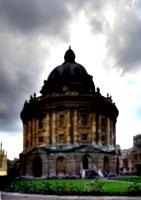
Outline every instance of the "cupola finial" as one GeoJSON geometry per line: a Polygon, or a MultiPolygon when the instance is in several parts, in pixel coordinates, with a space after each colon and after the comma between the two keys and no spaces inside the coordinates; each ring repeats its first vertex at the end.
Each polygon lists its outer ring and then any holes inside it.
{"type": "Polygon", "coordinates": [[[71,47],[69,44],[69,48],[66,52],[64,56],[65,62],[75,63],[75,55],[71,48],[71,47]]]}

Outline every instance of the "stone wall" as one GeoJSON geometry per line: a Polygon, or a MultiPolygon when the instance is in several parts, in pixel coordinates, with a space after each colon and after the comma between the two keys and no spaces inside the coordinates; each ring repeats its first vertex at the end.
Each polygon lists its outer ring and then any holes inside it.
{"type": "Polygon", "coordinates": [[[87,166],[87,169],[92,169],[96,171],[100,169],[103,173],[105,172],[109,172],[116,173],[115,168],[116,170],[116,155],[114,154],[95,152],[88,152],[84,150],[86,149],[81,149],[81,151],[75,152],[54,152],[50,153],[43,151],[38,151],[40,150],[34,151],[22,157],[21,162],[21,168],[26,166],[26,169],[22,170],[20,175],[26,176],[28,177],[32,177],[36,176],[36,171],[34,175],[34,166],[32,165],[36,165],[36,166],[37,170],[40,169],[37,165],[40,165],[40,164],[39,160],[38,163],[34,163],[34,159],[38,157],[41,159],[41,177],[75,177],[79,178],[81,175],[82,169],[84,168],[84,164],[87,166]],[[84,162],[83,158],[86,157],[86,162],[88,162],[88,166],[87,165],[87,163],[82,163],[84,162]]]}

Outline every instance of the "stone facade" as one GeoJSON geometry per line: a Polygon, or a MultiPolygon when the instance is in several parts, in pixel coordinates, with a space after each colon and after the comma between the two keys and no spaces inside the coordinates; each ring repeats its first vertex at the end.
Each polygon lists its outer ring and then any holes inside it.
{"type": "Polygon", "coordinates": [[[133,156],[134,170],[137,175],[141,175],[141,134],[139,134],[133,137],[133,156]]]}
{"type": "Polygon", "coordinates": [[[133,175],[135,173],[134,170],[133,155],[133,148],[129,148],[131,149],[125,149],[121,151],[121,155],[119,157],[119,174],[122,175],[133,175]]]}
{"type": "Polygon", "coordinates": [[[99,168],[103,172],[111,172],[116,173],[116,122],[118,114],[118,110],[109,95],[106,97],[102,96],[98,87],[95,92],[95,86],[91,76],[87,72],[83,66],[75,62],[75,53],[70,49],[64,54],[65,62],[53,70],[44,84],[41,90],[41,96],[37,97],[35,93],[30,99],[29,102],[25,102],[23,109],[21,113],[21,117],[23,124],[23,151],[20,155],[20,160],[21,166],[20,175],[24,176],[39,177],[68,176],[73,176],[80,177],[82,170],[86,171],[92,169],[97,172],[99,168]]]}
{"type": "Polygon", "coordinates": [[[133,137],[133,147],[128,149],[125,149],[121,151],[121,155],[119,157],[119,169],[120,175],[133,175],[131,174],[141,175],[141,134],[139,134],[133,137]]]}
{"type": "Polygon", "coordinates": [[[7,156],[5,152],[2,148],[2,142],[0,145],[0,176],[6,176],[7,174],[7,156]]]}
{"type": "Polygon", "coordinates": [[[98,171],[97,170],[97,169],[101,169],[101,171],[104,171],[116,173],[115,169],[116,157],[114,153],[105,152],[101,152],[97,149],[90,146],[87,146],[84,145],[80,146],[74,150],[71,147],[70,150],[67,146],[67,149],[61,150],[57,149],[57,151],[56,152],[49,150],[51,149],[39,148],[35,149],[28,153],[28,155],[22,155],[23,157],[22,176],[26,175],[26,176],[30,177],[34,176],[35,177],[39,177],[41,176],[45,178],[50,177],[74,177],[79,178],[81,177],[81,173],[83,169],[88,170],[86,169],[98,171]]]}

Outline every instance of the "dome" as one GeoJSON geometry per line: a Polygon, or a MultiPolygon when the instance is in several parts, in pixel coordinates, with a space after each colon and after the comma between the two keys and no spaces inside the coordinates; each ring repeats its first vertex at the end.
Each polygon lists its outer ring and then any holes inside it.
{"type": "Polygon", "coordinates": [[[94,84],[92,78],[92,76],[88,74],[85,68],[80,64],[75,62],[75,55],[73,51],[72,51],[70,47],[66,52],[64,56],[64,62],[63,64],[58,66],[52,71],[48,77],[47,81],[44,81],[44,84],[40,92],[42,93],[40,94],[46,95],[52,93],[62,93],[64,90],[64,88],[67,88],[67,91],[76,91],[80,93],[93,93],[95,90],[94,84]]]}

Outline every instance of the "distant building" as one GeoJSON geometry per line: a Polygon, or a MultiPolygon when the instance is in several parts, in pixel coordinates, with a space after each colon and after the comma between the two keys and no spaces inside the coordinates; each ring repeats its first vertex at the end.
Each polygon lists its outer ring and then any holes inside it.
{"type": "Polygon", "coordinates": [[[138,175],[141,175],[141,134],[139,134],[133,137],[133,160],[135,173],[138,175]]]}
{"type": "Polygon", "coordinates": [[[107,97],[102,96],[98,87],[95,91],[95,87],[92,76],[88,74],[85,68],[80,64],[75,62],[75,54],[70,48],[65,54],[64,59],[64,63],[53,69],[53,70],[45,81],[41,91],[41,96],[37,97],[35,93],[30,99],[31,100],[25,102],[23,109],[21,113],[21,117],[23,124],[23,151],[20,155],[20,175],[30,177],[79,177],[84,174],[88,175],[90,171],[91,176],[95,172],[101,171],[103,173],[107,173],[109,172],[116,173],[116,163],[117,159],[116,148],[116,124],[118,113],[118,109],[108,94],[107,97]]]}
{"type": "Polygon", "coordinates": [[[129,148],[131,149],[127,149],[121,150],[121,155],[119,157],[119,175],[132,175],[134,173],[134,169],[133,156],[133,148],[129,148]]]}
{"type": "Polygon", "coordinates": [[[133,137],[133,147],[128,149],[125,149],[121,151],[121,155],[119,157],[119,174],[122,175],[127,175],[132,174],[141,175],[141,134],[139,134],[133,137]]]}
{"type": "Polygon", "coordinates": [[[1,141],[0,148],[0,176],[6,176],[7,174],[7,155],[6,155],[4,150],[2,148],[2,143],[1,141]]]}

